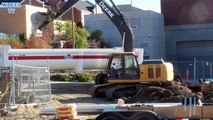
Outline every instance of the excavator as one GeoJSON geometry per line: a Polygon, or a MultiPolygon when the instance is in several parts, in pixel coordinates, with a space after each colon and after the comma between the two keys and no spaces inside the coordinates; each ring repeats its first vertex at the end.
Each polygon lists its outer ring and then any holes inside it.
{"type": "MultiPolygon", "coordinates": [[[[108,17],[116,27],[122,37],[123,41],[123,48],[124,52],[120,53],[113,53],[108,56],[108,63],[106,69],[106,71],[101,73],[97,74],[95,81],[96,85],[92,86],[90,90],[90,94],[94,97],[106,97],[113,100],[124,97],[129,100],[135,98],[140,90],[145,87],[150,86],[157,84],[161,84],[164,82],[173,81],[174,77],[173,66],[171,63],[165,62],[162,60],[151,60],[143,61],[143,63],[138,63],[137,59],[137,55],[133,54],[134,44],[134,35],[130,24],[127,19],[119,10],[112,0],[110,0],[112,7],[107,3],[103,0],[94,0],[99,5],[102,10],[108,17]]],[[[41,22],[37,28],[41,29],[49,23],[48,18],[56,19],[60,16],[75,4],[79,0],[71,0],[65,1],[63,0],[59,3],[66,2],[62,7],[54,10],[50,9],[48,14],[40,13],[44,18],[41,22]]],[[[61,6],[58,3],[57,6],[61,6]]]]}

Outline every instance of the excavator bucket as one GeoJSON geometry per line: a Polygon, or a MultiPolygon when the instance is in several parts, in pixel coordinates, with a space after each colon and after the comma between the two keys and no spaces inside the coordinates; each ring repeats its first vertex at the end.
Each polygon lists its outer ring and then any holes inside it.
{"type": "Polygon", "coordinates": [[[31,15],[31,20],[33,27],[35,31],[39,29],[40,30],[44,27],[50,22],[52,21],[52,19],[51,14],[42,12],[38,12],[31,15]]]}

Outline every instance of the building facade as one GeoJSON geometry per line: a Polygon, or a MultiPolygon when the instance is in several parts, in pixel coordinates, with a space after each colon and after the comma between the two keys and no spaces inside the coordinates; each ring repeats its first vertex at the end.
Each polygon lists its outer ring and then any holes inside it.
{"type": "Polygon", "coordinates": [[[212,47],[213,41],[213,34],[211,34],[213,31],[213,7],[212,9],[213,1],[211,0],[189,0],[185,1],[175,0],[161,0],[161,4],[162,12],[165,18],[165,32],[166,46],[167,56],[168,60],[177,61],[186,61],[191,60],[195,57],[199,60],[209,60],[213,61],[213,45],[212,47]]]}
{"type": "MultiPolygon", "coordinates": [[[[19,0],[15,1],[21,3],[21,8],[17,8],[14,14],[8,14],[8,13],[7,9],[0,9],[0,33],[4,33],[9,35],[13,35],[15,33],[17,36],[21,34],[25,33],[27,38],[29,39],[34,29],[33,25],[36,24],[36,20],[40,20],[40,16],[35,14],[35,13],[40,12],[47,12],[47,8],[54,7],[54,5],[58,3],[61,0],[49,0],[44,2],[40,0],[19,0]]],[[[89,14],[93,14],[95,7],[92,3],[79,0],[75,5],[72,10],[71,8],[62,15],[61,14],[60,20],[72,20],[72,12],[74,17],[74,19],[73,17],[75,23],[80,26],[84,26],[84,15],[89,14]]],[[[53,23],[49,23],[45,30],[47,30],[53,38],[54,34],[54,25],[53,23]]],[[[38,30],[37,31],[37,36],[41,36],[42,32],[38,30]]]]}
{"type": "Polygon", "coordinates": [[[39,7],[27,5],[23,5],[21,8],[17,8],[14,14],[8,14],[8,13],[7,9],[2,9],[0,12],[0,31],[1,33],[5,33],[11,35],[15,33],[18,37],[19,34],[25,33],[27,38],[29,38],[33,29],[33,27],[31,19],[33,17],[37,17],[33,15],[33,14],[39,11],[42,12],[47,12],[47,10],[48,9],[39,7]]]}
{"type": "Polygon", "coordinates": [[[164,15],[165,23],[165,30],[166,50],[167,60],[172,61],[177,61],[182,64],[177,64],[184,77],[188,69],[190,75],[199,76],[198,78],[194,77],[194,79],[209,77],[212,77],[212,73],[213,51],[213,10],[213,0],[186,0],[182,1],[178,0],[161,0],[161,4],[162,14],[164,15]]]}
{"type": "MultiPolygon", "coordinates": [[[[145,11],[130,5],[119,5],[118,7],[121,12],[127,17],[132,27],[135,36],[134,47],[137,48],[144,48],[144,58],[147,59],[156,59],[165,58],[165,45],[164,32],[163,15],[160,14],[152,11],[145,11]]],[[[103,32],[103,36],[102,37],[105,41],[110,43],[113,47],[121,47],[122,45],[122,38],[115,26],[105,14],[92,14],[94,15],[89,15],[85,16],[85,27],[91,32],[92,32],[98,29],[102,31],[103,32]]]]}

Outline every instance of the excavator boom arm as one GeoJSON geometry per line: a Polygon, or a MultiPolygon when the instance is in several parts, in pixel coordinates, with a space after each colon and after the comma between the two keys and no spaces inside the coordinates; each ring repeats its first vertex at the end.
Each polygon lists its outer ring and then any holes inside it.
{"type": "Polygon", "coordinates": [[[123,16],[115,5],[113,1],[111,0],[110,0],[113,5],[114,9],[107,4],[104,0],[95,0],[97,4],[101,7],[102,10],[108,17],[116,27],[120,33],[123,39],[123,42],[124,52],[132,52],[134,47],[133,48],[134,37],[131,27],[129,23],[125,17],[123,16]]]}
{"type": "MultiPolygon", "coordinates": [[[[114,8],[110,7],[111,6],[104,1],[106,0],[95,0],[98,5],[99,5],[102,10],[108,17],[116,27],[121,35],[123,39],[123,42],[124,52],[132,52],[134,47],[133,48],[134,36],[131,27],[128,21],[118,9],[112,0],[110,0],[114,8]]],[[[62,0],[57,4],[55,6],[55,10],[48,10],[52,12],[51,13],[50,17],[53,19],[55,19],[62,15],[64,13],[69,9],[77,2],[80,0],[62,0]],[[67,2],[62,6],[59,10],[59,7],[62,2],[67,2]]],[[[39,27],[40,29],[44,26],[44,24],[39,27]]],[[[49,22],[45,22],[46,25],[49,22]]]]}

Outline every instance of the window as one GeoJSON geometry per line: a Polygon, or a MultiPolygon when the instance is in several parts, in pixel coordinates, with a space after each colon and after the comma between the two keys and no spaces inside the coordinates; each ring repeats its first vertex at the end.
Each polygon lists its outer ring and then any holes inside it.
{"type": "Polygon", "coordinates": [[[125,69],[128,68],[137,68],[137,63],[134,56],[132,55],[127,55],[124,57],[125,61],[125,69]]]}

